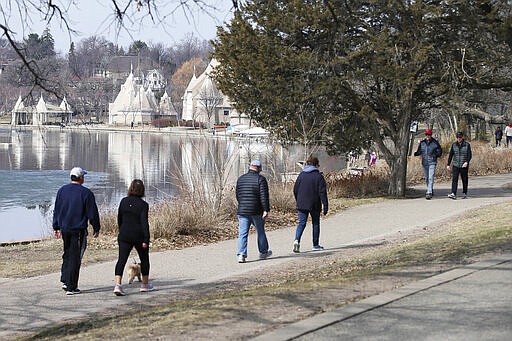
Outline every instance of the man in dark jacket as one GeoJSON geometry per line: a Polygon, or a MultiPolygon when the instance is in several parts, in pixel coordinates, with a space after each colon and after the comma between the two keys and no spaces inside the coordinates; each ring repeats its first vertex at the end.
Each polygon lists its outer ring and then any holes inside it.
{"type": "Polygon", "coordinates": [[[293,247],[293,252],[300,252],[300,242],[302,234],[306,226],[308,215],[311,215],[313,230],[313,251],[320,251],[324,249],[319,243],[320,227],[320,214],[323,206],[323,212],[325,216],[328,211],[328,200],[325,179],[319,169],[319,162],[318,157],[310,156],[306,162],[306,165],[303,170],[299,175],[294,186],[294,194],[296,201],[296,205],[298,212],[299,223],[296,230],[295,239],[293,247]]]}
{"type": "Polygon", "coordinates": [[[501,126],[498,126],[495,131],[496,148],[501,146],[501,141],[503,136],[503,132],[501,128],[501,126]]]}
{"type": "Polygon", "coordinates": [[[414,154],[414,156],[422,155],[422,165],[427,187],[426,194],[426,199],[429,200],[433,197],[433,189],[435,173],[437,162],[437,158],[442,155],[442,149],[440,145],[436,139],[432,138],[432,130],[428,128],[425,132],[425,138],[419,144],[417,150],[414,154]]]}
{"type": "Polygon", "coordinates": [[[245,263],[247,256],[247,240],[251,224],[254,225],[257,233],[258,246],[260,259],[265,259],[271,256],[272,252],[269,247],[264,227],[266,218],[270,210],[268,184],[266,178],[261,175],[262,165],[258,159],[251,162],[249,171],[238,178],[236,186],[236,198],[238,202],[238,210],[237,212],[239,225],[238,252],[237,253],[239,263],[245,263]]]}
{"type": "Polygon", "coordinates": [[[459,173],[462,180],[463,190],[463,199],[467,199],[468,181],[468,173],[469,163],[472,157],[472,153],[470,144],[464,140],[464,136],[462,132],[457,132],[456,135],[457,141],[452,144],[449,155],[447,165],[447,169],[450,170],[450,165],[453,159],[452,170],[452,181],[451,192],[448,197],[455,200],[456,198],[458,183],[459,173]]]}
{"type": "Polygon", "coordinates": [[[54,206],[53,223],[52,223],[56,239],[62,237],[64,248],[62,259],[61,277],[62,287],[66,292],[67,295],[79,294],[78,283],[81,261],[87,245],[87,235],[88,221],[92,225],[94,232],[92,236],[96,238],[99,234],[100,228],[100,222],[98,210],[95,200],[94,194],[87,188],[83,186],[86,171],[79,167],[75,167],[70,171],[71,183],[63,186],[58,190],[54,206]]]}

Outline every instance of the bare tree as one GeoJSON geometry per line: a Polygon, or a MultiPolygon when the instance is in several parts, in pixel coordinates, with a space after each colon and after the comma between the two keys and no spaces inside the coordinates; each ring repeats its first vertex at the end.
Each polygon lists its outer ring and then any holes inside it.
{"type": "MultiPolygon", "coordinates": [[[[0,27],[1,37],[5,39],[33,77],[34,87],[38,86],[50,92],[54,92],[45,75],[41,75],[38,65],[33,59],[29,58],[22,44],[15,40],[16,32],[12,29],[12,19],[21,21],[23,27],[30,29],[32,23],[38,19],[45,22],[48,27],[52,23],[56,23],[67,30],[71,45],[72,39],[77,33],[73,26],[69,13],[70,7],[78,7],[78,2],[71,0],[60,2],[56,4],[54,0],[43,0],[37,1],[23,0],[0,2],[0,27]]],[[[169,33],[168,18],[173,15],[184,15],[190,22],[194,17],[195,13],[199,11],[211,15],[217,8],[206,0],[170,0],[166,1],[150,0],[110,0],[111,12],[106,15],[105,22],[111,21],[118,34],[125,31],[132,38],[132,32],[146,25],[157,25],[165,32],[169,33]]],[[[233,0],[233,8],[237,9],[238,1],[233,0]]],[[[23,36],[25,32],[21,32],[23,36]]]]}

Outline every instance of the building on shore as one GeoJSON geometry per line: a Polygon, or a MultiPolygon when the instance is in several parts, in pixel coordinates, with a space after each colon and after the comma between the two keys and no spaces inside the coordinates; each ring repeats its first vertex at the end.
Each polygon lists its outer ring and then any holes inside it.
{"type": "Polygon", "coordinates": [[[236,124],[244,124],[249,125],[249,119],[247,115],[239,112],[235,109],[229,98],[222,93],[217,87],[211,75],[212,70],[220,63],[216,60],[212,59],[203,73],[199,76],[193,75],[187,87],[183,96],[183,107],[182,120],[200,122],[209,127],[223,123],[236,124]]]}
{"type": "Polygon", "coordinates": [[[155,69],[148,73],[150,76],[147,82],[142,83],[135,78],[132,71],[127,77],[113,103],[109,103],[109,124],[114,125],[130,125],[149,124],[154,120],[160,118],[172,118],[177,116],[167,93],[164,89],[164,79],[155,69]],[[159,102],[154,93],[155,90],[164,92],[159,102]]]}
{"type": "Polygon", "coordinates": [[[65,97],[64,97],[59,106],[45,102],[42,93],[36,106],[25,106],[21,96],[20,95],[12,111],[11,125],[65,125],[71,122],[73,111],[65,97]]]}

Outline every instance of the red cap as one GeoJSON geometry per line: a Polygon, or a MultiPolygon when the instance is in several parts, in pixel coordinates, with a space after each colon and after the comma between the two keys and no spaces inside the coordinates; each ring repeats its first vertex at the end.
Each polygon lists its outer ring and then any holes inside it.
{"type": "Polygon", "coordinates": [[[432,135],[432,130],[431,129],[427,129],[425,132],[425,135],[432,135]]]}

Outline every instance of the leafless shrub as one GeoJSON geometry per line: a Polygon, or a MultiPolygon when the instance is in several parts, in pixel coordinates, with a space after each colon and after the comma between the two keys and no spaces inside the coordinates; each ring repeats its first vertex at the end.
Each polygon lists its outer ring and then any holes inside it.
{"type": "Polygon", "coordinates": [[[389,176],[385,169],[386,168],[365,169],[359,174],[352,174],[345,172],[333,172],[326,174],[326,183],[327,181],[329,195],[335,198],[352,197],[378,196],[386,193],[389,182],[389,176]]]}

